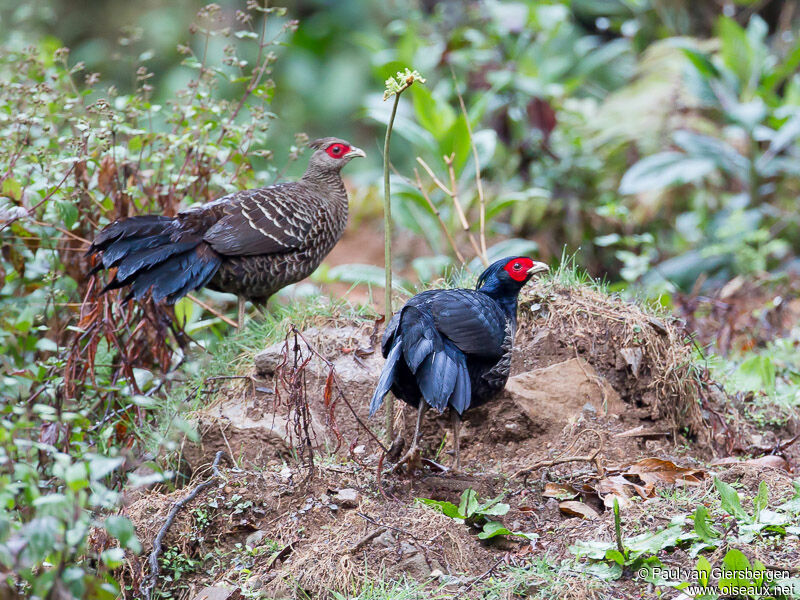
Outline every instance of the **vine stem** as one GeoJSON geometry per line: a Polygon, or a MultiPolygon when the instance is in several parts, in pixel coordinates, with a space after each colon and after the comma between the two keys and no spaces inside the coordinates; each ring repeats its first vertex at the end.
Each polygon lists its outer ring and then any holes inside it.
{"type": "MultiPolygon", "coordinates": [[[[384,191],[384,222],[385,244],[385,300],[384,311],[387,325],[392,316],[392,256],[391,247],[392,233],[389,152],[391,135],[401,92],[395,94],[391,113],[386,132],[384,147],[383,163],[384,191]]],[[[394,398],[390,391],[386,399],[386,429],[387,443],[391,444],[394,437],[394,398]]]]}

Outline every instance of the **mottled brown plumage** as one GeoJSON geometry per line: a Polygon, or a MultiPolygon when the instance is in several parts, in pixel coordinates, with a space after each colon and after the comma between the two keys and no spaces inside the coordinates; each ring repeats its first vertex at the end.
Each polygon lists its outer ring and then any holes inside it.
{"type": "Polygon", "coordinates": [[[173,303],[192,290],[205,286],[220,291],[232,293],[254,302],[263,303],[275,292],[310,275],[339,240],[346,226],[348,209],[347,193],[340,175],[341,168],[354,157],[364,156],[364,152],[341,139],[323,138],[309,144],[315,150],[300,181],[233,193],[206,204],[189,208],[173,218],[158,216],[144,216],[118,220],[102,229],[89,248],[89,254],[102,253],[97,269],[117,267],[117,272],[105,289],[113,289],[130,286],[128,297],[140,298],[150,289],[156,301],[163,300],[173,303]]]}

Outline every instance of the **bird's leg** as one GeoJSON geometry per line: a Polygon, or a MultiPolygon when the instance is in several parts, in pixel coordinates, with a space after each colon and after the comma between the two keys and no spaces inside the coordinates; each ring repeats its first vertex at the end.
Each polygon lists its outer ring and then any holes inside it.
{"type": "Polygon", "coordinates": [[[420,405],[418,411],[416,426],[412,442],[408,450],[398,462],[392,467],[391,472],[395,472],[404,464],[415,462],[419,453],[418,443],[421,436],[421,427],[424,415],[427,410],[428,406],[427,402],[423,399],[420,399],[420,405]]]}
{"type": "Polygon", "coordinates": [[[456,410],[451,407],[450,410],[451,422],[453,433],[454,456],[455,464],[454,471],[461,471],[460,450],[460,437],[461,417],[456,410]]]}
{"type": "Polygon", "coordinates": [[[453,445],[454,467],[454,471],[460,471],[461,466],[460,461],[460,435],[461,417],[451,406],[450,411],[450,416],[453,438],[453,445]]]}
{"type": "Polygon", "coordinates": [[[245,304],[246,300],[242,297],[238,297],[238,330],[241,332],[244,326],[245,314],[245,304]]]}

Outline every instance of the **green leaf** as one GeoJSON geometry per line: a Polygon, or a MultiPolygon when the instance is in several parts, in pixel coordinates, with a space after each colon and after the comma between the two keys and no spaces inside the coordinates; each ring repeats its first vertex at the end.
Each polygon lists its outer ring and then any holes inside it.
{"type": "Polygon", "coordinates": [[[669,186],[694,182],[711,173],[715,168],[715,163],[711,159],[703,157],[692,157],[680,152],[668,151],[646,157],[633,165],[623,176],[619,188],[620,194],[633,194],[659,190],[669,186]]]}
{"type": "Polygon", "coordinates": [[[78,462],[68,466],[65,471],[64,478],[69,487],[74,491],[83,489],[89,486],[89,480],[86,463],[82,462],[78,462]]]}
{"type": "Polygon", "coordinates": [[[711,526],[708,511],[705,506],[699,505],[694,514],[694,529],[700,539],[705,542],[711,542],[719,537],[719,532],[711,526]]]}
{"type": "Polygon", "coordinates": [[[681,539],[683,532],[682,527],[677,525],[670,525],[664,529],[654,532],[648,532],[626,540],[626,548],[633,553],[648,553],[655,554],[664,549],[675,546],[679,539],[681,539]]]}
{"type": "Polygon", "coordinates": [[[115,458],[96,455],[90,455],[89,460],[89,475],[91,480],[95,481],[103,478],[121,466],[124,461],[124,457],[115,457],[115,458]]]}
{"type": "Polygon", "coordinates": [[[456,519],[463,519],[466,517],[460,511],[458,507],[451,503],[446,501],[441,501],[424,498],[418,498],[415,500],[421,503],[438,509],[446,516],[456,519]]]}
{"type": "Polygon", "coordinates": [[[722,508],[729,514],[738,519],[749,520],[749,517],[742,507],[738,494],[733,487],[716,477],[714,477],[714,484],[717,490],[720,495],[722,508]]]}
{"type": "Polygon", "coordinates": [[[411,86],[410,91],[412,97],[415,115],[420,125],[432,134],[437,140],[443,138],[456,120],[456,112],[447,102],[435,99],[433,95],[429,89],[423,86],[411,86]]]}
{"type": "Polygon", "coordinates": [[[100,556],[101,559],[106,566],[111,569],[115,569],[121,566],[124,562],[125,553],[122,548],[117,547],[103,551],[100,556]]]}
{"type": "Polygon", "coordinates": [[[459,512],[467,518],[469,518],[473,516],[478,505],[477,494],[473,489],[467,487],[462,494],[460,503],[458,508],[459,512]]]}
{"type": "Polygon", "coordinates": [[[707,559],[702,555],[698,560],[696,567],[697,572],[698,570],[699,579],[698,583],[702,586],[707,586],[710,579],[711,571],[711,565],[707,559]]]}
{"type": "Polygon", "coordinates": [[[761,512],[767,507],[769,499],[769,493],[767,485],[763,480],[759,485],[758,492],[753,500],[754,508],[754,518],[756,521],[760,521],[761,512]]]}
{"type": "Polygon", "coordinates": [[[739,576],[739,574],[751,569],[750,563],[746,556],[740,551],[736,549],[732,549],[728,551],[723,559],[723,568],[718,584],[720,588],[733,586],[742,587],[755,588],[754,584],[749,578],[739,576]]]}
{"type": "Polygon", "coordinates": [[[68,201],[56,201],[56,208],[60,219],[64,227],[70,231],[77,221],[79,214],[77,207],[72,203],[68,201]]]}
{"type": "Polygon", "coordinates": [[[483,529],[477,536],[480,539],[489,539],[499,535],[509,535],[513,533],[505,527],[500,521],[490,521],[484,524],[483,529]]]}
{"type": "Polygon", "coordinates": [[[624,555],[616,549],[613,548],[606,551],[605,556],[606,560],[610,560],[615,562],[620,565],[624,565],[626,560],[624,555]]]}
{"type": "Polygon", "coordinates": [[[579,541],[569,547],[570,552],[577,556],[578,558],[583,557],[598,560],[604,559],[608,550],[616,547],[615,542],[591,541],[579,541]]]}
{"type": "Polygon", "coordinates": [[[132,523],[128,518],[118,515],[111,515],[104,522],[104,527],[110,535],[119,540],[122,547],[130,549],[136,553],[141,552],[141,545],[136,535],[134,527],[132,523]]]}

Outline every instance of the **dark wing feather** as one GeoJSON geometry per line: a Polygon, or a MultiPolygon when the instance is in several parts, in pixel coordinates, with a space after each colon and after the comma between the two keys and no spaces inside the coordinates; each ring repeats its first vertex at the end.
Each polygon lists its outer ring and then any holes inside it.
{"type": "Polygon", "coordinates": [[[441,291],[430,299],[429,306],[436,329],[454,343],[460,350],[469,355],[491,357],[503,355],[502,347],[505,337],[507,317],[501,307],[492,299],[486,295],[473,290],[458,289],[441,291]]]}
{"type": "Polygon", "coordinates": [[[293,183],[239,193],[241,198],[230,211],[207,231],[203,238],[218,253],[230,256],[249,256],[282,253],[301,248],[311,229],[313,223],[308,215],[297,209],[297,204],[303,200],[302,195],[308,192],[305,188],[293,183]]]}

